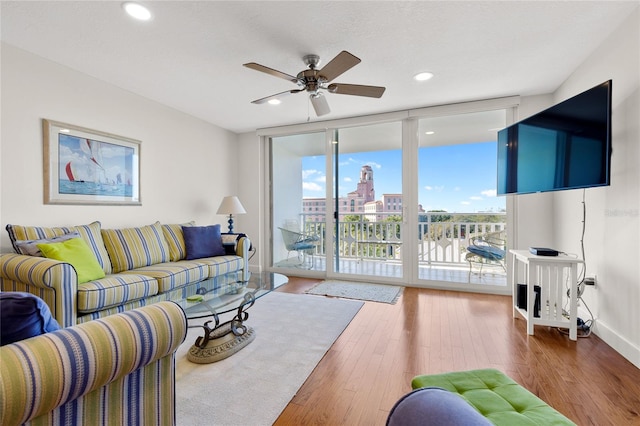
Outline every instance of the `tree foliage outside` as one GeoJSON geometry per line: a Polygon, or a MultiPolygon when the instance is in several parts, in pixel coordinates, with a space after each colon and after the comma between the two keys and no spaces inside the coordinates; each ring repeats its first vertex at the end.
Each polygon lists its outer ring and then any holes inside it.
{"type": "Polygon", "coordinates": [[[461,214],[451,213],[441,210],[434,210],[419,215],[419,233],[422,234],[422,239],[438,240],[444,238],[465,238],[469,235],[484,231],[480,224],[491,223],[504,223],[506,215],[489,213],[483,214],[461,214]],[[428,222],[428,226],[423,224],[428,222]]]}

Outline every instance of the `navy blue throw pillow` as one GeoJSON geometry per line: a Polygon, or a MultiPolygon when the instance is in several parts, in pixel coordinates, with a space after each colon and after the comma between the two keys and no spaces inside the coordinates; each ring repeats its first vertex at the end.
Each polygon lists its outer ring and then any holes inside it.
{"type": "Polygon", "coordinates": [[[49,308],[41,298],[26,292],[0,292],[0,346],[12,343],[42,334],[60,329],[58,322],[52,316],[49,308]]]}
{"type": "Polygon", "coordinates": [[[223,246],[220,229],[220,224],[216,225],[206,226],[201,227],[195,226],[186,226],[182,227],[186,250],[186,260],[225,255],[225,250],[223,246]]]}

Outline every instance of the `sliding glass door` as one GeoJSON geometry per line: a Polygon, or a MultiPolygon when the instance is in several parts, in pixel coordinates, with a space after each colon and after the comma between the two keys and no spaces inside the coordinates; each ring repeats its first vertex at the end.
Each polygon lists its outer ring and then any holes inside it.
{"type": "Polygon", "coordinates": [[[331,272],[335,275],[347,275],[403,279],[403,244],[402,237],[403,217],[402,170],[402,122],[390,122],[371,125],[341,128],[334,132],[333,149],[333,198],[331,203],[335,245],[331,272]]]}
{"type": "Polygon", "coordinates": [[[270,268],[286,273],[307,276],[390,282],[431,287],[506,292],[506,260],[491,262],[473,255],[468,248],[482,237],[497,234],[506,241],[507,218],[506,199],[496,197],[497,131],[507,125],[514,111],[493,104],[491,108],[465,105],[466,112],[457,112],[455,106],[420,110],[410,116],[400,117],[396,114],[378,122],[372,119],[360,125],[357,120],[320,125],[312,132],[268,137],[269,144],[270,268]]]}
{"type": "Polygon", "coordinates": [[[418,195],[421,207],[418,217],[418,276],[420,281],[443,282],[455,287],[483,285],[506,287],[506,260],[488,261],[469,251],[469,245],[477,242],[484,245],[484,237],[496,232],[495,239],[506,239],[506,235],[496,235],[506,229],[506,198],[496,196],[497,131],[506,125],[506,110],[496,110],[423,118],[418,121],[418,195]]]}
{"type": "Polygon", "coordinates": [[[271,237],[271,263],[273,268],[285,271],[324,271],[326,263],[324,240],[327,234],[325,226],[326,218],[325,188],[326,178],[326,132],[313,133],[274,137],[270,139],[271,201],[270,217],[271,237]]]}

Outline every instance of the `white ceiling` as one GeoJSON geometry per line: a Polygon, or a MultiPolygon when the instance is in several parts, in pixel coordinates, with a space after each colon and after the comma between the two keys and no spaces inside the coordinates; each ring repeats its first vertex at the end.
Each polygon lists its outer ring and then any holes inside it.
{"type": "Polygon", "coordinates": [[[280,106],[250,104],[253,100],[297,87],[292,83],[241,66],[252,61],[294,75],[305,68],[301,58],[310,53],[321,55],[320,67],[344,49],[362,59],[361,63],[337,78],[334,82],[386,86],[387,90],[380,99],[333,94],[326,94],[332,111],[322,119],[332,119],[466,101],[516,95],[526,96],[553,92],[638,5],[637,1],[407,1],[258,1],[144,1],[154,16],[150,22],[136,22],[124,14],[119,1],[1,1],[1,35],[2,41],[238,133],[263,128],[318,120],[304,92],[285,97],[280,106]],[[433,71],[435,78],[418,84],[411,77],[419,71],[433,71]]]}

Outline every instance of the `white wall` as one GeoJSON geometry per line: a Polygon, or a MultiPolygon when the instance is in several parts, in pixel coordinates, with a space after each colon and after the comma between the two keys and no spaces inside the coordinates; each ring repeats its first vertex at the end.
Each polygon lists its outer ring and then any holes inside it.
{"type": "Polygon", "coordinates": [[[238,195],[248,213],[238,217],[238,231],[247,234],[256,248],[256,254],[250,261],[250,268],[254,273],[263,269],[265,264],[265,244],[269,244],[261,239],[265,225],[264,218],[268,209],[264,192],[265,172],[265,157],[266,150],[260,146],[260,137],[254,132],[239,135],[238,150],[238,157],[242,159],[242,166],[239,180],[238,195]]]}
{"type": "MultiPolygon", "coordinates": [[[[609,79],[613,79],[612,138],[613,150],[611,172],[611,186],[585,190],[586,212],[585,254],[588,275],[597,274],[597,287],[587,287],[583,298],[597,319],[594,331],[610,345],[640,368],[640,131],[638,123],[640,119],[640,15],[637,8],[635,13],[602,44],[570,77],[555,93],[554,103],[564,100],[609,79]]],[[[582,190],[554,193],[554,221],[556,230],[554,247],[567,252],[580,253],[580,238],[582,230],[582,190]]],[[[579,313],[583,319],[588,319],[588,314],[583,308],[579,313]]]]}
{"type": "Polygon", "coordinates": [[[226,230],[226,218],[215,214],[222,197],[236,192],[239,169],[233,165],[238,163],[237,135],[195,118],[3,43],[1,51],[1,102],[0,181],[1,185],[0,208],[0,248],[3,253],[11,250],[4,227],[9,224],[53,226],[83,224],[99,219],[105,228],[142,225],[156,222],[173,223],[194,220],[199,224],[221,223],[226,230]],[[42,117],[141,140],[141,206],[91,206],[43,205],[43,164],[42,117]]]}

